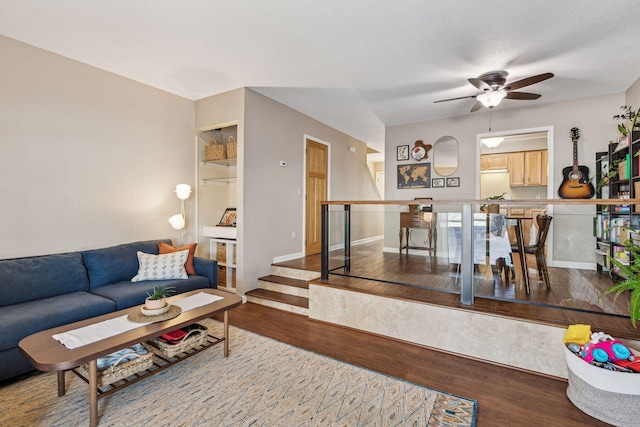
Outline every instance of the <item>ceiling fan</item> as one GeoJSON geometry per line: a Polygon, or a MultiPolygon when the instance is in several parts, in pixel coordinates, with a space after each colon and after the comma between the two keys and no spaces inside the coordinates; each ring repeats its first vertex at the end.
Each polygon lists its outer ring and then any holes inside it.
{"type": "Polygon", "coordinates": [[[552,78],[555,75],[551,73],[546,73],[522,79],[512,83],[505,85],[508,74],[506,71],[492,71],[481,75],[477,78],[469,78],[468,82],[483,92],[479,94],[436,101],[434,103],[463,99],[472,98],[477,100],[470,112],[475,112],[483,106],[488,108],[492,108],[499,104],[502,99],[529,100],[534,100],[540,98],[540,94],[524,92],[515,92],[515,90],[552,78]]]}

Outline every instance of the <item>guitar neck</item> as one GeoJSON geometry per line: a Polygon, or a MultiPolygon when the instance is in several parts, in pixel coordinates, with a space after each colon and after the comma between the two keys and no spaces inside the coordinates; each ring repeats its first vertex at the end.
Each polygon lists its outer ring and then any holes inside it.
{"type": "Polygon", "coordinates": [[[573,144],[573,170],[574,172],[578,170],[578,158],[577,143],[578,139],[576,138],[572,138],[573,144]]]}

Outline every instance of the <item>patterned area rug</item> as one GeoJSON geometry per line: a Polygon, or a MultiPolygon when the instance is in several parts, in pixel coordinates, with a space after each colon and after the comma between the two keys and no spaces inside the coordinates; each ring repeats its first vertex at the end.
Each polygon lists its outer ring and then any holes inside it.
{"type": "MultiPolygon", "coordinates": [[[[477,402],[420,386],[310,352],[246,331],[231,327],[230,357],[222,358],[222,345],[216,346],[99,401],[100,426],[402,426],[475,426],[477,402]]],[[[0,426],[55,426],[86,425],[89,421],[87,385],[72,373],[67,374],[67,395],[58,398],[55,373],[42,373],[0,388],[0,400],[3,405],[0,415],[0,426]]],[[[211,319],[201,322],[210,328],[214,335],[221,336],[222,324],[211,319]]]]}

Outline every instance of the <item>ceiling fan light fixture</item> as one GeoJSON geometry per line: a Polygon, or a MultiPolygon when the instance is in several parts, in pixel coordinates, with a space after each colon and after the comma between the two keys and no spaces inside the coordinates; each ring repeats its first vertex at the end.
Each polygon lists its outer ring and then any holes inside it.
{"type": "Polygon", "coordinates": [[[495,148],[505,139],[502,137],[493,137],[489,138],[482,138],[481,141],[485,145],[490,148],[495,148]]]}
{"type": "Polygon", "coordinates": [[[492,108],[498,105],[501,101],[507,94],[506,90],[500,89],[501,90],[489,91],[485,92],[477,96],[477,100],[481,102],[484,106],[488,108],[492,108]]]}

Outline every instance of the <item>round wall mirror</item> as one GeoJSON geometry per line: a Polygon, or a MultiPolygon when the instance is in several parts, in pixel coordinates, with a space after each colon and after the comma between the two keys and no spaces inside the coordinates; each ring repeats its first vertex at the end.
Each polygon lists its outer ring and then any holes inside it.
{"type": "Polygon", "coordinates": [[[434,143],[433,152],[433,169],[438,175],[446,177],[455,173],[458,167],[458,142],[453,136],[443,136],[434,143]]]}

